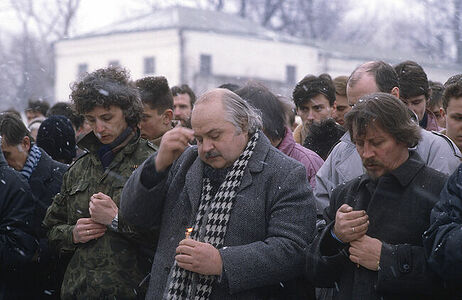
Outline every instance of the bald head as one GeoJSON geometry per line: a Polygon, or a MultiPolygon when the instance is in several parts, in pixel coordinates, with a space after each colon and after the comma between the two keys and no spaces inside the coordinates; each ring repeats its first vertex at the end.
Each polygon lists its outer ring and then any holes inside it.
{"type": "Polygon", "coordinates": [[[393,67],[390,65],[382,61],[369,61],[357,67],[352,73],[349,78],[347,86],[347,96],[349,104],[352,105],[356,104],[360,97],[376,92],[383,92],[392,94],[399,98],[399,86],[398,77],[393,67]]]}
{"type": "Polygon", "coordinates": [[[204,93],[197,101],[193,110],[193,116],[196,109],[203,109],[202,104],[210,104],[218,102],[222,104],[224,116],[223,117],[226,121],[231,122],[236,128],[237,132],[247,132],[251,134],[262,128],[262,121],[260,116],[255,109],[235,93],[227,89],[217,88],[204,93]]]}

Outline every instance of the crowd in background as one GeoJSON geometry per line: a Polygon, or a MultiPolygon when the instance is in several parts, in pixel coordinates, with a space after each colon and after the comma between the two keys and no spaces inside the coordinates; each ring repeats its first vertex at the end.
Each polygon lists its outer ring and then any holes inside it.
{"type": "Polygon", "coordinates": [[[199,96],[186,84],[170,87],[164,76],[147,77],[132,81],[126,68],[110,67],[89,73],[71,85],[70,102],[58,102],[51,106],[44,100],[31,99],[23,115],[12,108],[0,114],[0,263],[0,299],[440,299],[461,298],[462,292],[458,284],[462,278],[462,75],[451,76],[445,83],[430,81],[422,67],[413,61],[405,61],[394,66],[381,61],[371,61],[359,66],[349,74],[333,78],[328,74],[307,75],[295,85],[291,97],[279,96],[256,80],[240,85],[226,83],[199,96]]]}

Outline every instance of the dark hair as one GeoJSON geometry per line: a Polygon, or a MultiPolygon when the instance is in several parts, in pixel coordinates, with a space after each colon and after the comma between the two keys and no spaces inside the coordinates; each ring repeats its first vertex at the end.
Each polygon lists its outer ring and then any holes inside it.
{"type": "Polygon", "coordinates": [[[296,106],[299,107],[306,102],[312,100],[310,99],[320,94],[324,95],[328,100],[331,107],[334,103],[335,99],[335,88],[330,75],[326,74],[322,74],[318,77],[311,75],[307,75],[298,83],[294,89],[293,94],[293,100],[296,106]]]}
{"type": "Polygon", "coordinates": [[[25,136],[29,137],[31,141],[33,140],[28,129],[26,127],[22,120],[18,118],[13,114],[9,113],[2,113],[0,116],[0,134],[8,145],[13,146],[20,144],[25,136]]]}
{"type": "Polygon", "coordinates": [[[399,79],[400,98],[407,99],[418,96],[424,95],[427,100],[429,97],[429,87],[427,75],[421,66],[415,62],[411,61],[404,61],[394,67],[399,79]]]}
{"type": "Polygon", "coordinates": [[[78,113],[82,115],[93,110],[97,106],[103,107],[107,109],[113,105],[118,107],[123,111],[125,119],[128,125],[132,127],[136,126],[141,119],[141,115],[143,110],[139,95],[135,87],[131,85],[128,71],[120,67],[110,67],[103,69],[99,69],[84,76],[82,80],[74,83],[71,87],[71,98],[78,113]]]}
{"type": "Polygon", "coordinates": [[[353,87],[361,78],[364,73],[368,73],[374,77],[376,82],[377,87],[380,92],[389,93],[396,87],[400,88],[398,76],[396,72],[392,66],[382,61],[372,61],[363,64],[359,66],[353,71],[348,80],[347,86],[353,87]]]}
{"type": "Polygon", "coordinates": [[[442,102],[444,110],[446,110],[448,106],[449,102],[451,98],[457,98],[462,97],[462,74],[459,74],[452,76],[446,81],[444,85],[443,102],[442,102]]]}
{"type": "Polygon", "coordinates": [[[83,115],[78,114],[72,107],[71,103],[67,102],[59,102],[55,104],[49,109],[47,113],[47,117],[49,117],[55,115],[60,115],[64,116],[71,121],[71,122],[76,129],[78,129],[82,126],[84,122],[84,118],[83,115]]]}
{"type": "Polygon", "coordinates": [[[408,110],[405,104],[394,96],[387,93],[374,93],[361,98],[358,102],[345,116],[345,127],[349,132],[352,139],[356,136],[361,136],[365,134],[367,126],[376,124],[382,129],[394,137],[396,141],[405,144],[408,148],[416,145],[421,138],[419,125],[412,121],[409,115],[408,110]],[[357,133],[354,136],[353,132],[357,133]]]}
{"type": "Polygon", "coordinates": [[[18,119],[22,119],[21,115],[17,110],[13,108],[9,108],[9,109],[3,111],[2,114],[8,113],[11,114],[15,115],[18,119]]]}
{"type": "Polygon", "coordinates": [[[326,160],[330,152],[344,134],[346,130],[340,125],[336,123],[334,119],[330,118],[325,119],[320,122],[313,122],[309,127],[308,134],[304,141],[303,146],[315,152],[324,160],[326,160]]]}
{"type": "Polygon", "coordinates": [[[334,78],[333,82],[335,89],[336,94],[342,96],[347,96],[346,91],[348,79],[348,76],[339,76],[335,78],[334,78]]]}
{"type": "Polygon", "coordinates": [[[224,88],[234,92],[236,92],[240,87],[239,85],[231,83],[227,83],[223,84],[217,87],[220,88],[224,88]]]}
{"type": "Polygon", "coordinates": [[[54,160],[69,164],[71,163],[76,154],[76,149],[75,132],[69,119],[62,115],[52,115],[43,121],[40,126],[37,133],[36,144],[50,155],[54,160]]]}
{"type": "Polygon", "coordinates": [[[285,135],[285,110],[278,98],[262,84],[257,82],[248,82],[234,93],[238,95],[259,111],[261,115],[263,124],[263,130],[266,136],[271,140],[283,139],[285,135]]]}
{"type": "Polygon", "coordinates": [[[430,81],[429,82],[430,93],[427,105],[429,107],[439,107],[442,105],[442,101],[444,89],[443,83],[430,81]]]}
{"type": "Polygon", "coordinates": [[[190,98],[191,109],[193,107],[196,100],[196,97],[192,89],[186,84],[182,84],[181,86],[175,86],[171,88],[172,94],[173,96],[177,96],[179,94],[188,94],[190,98]]]}
{"type": "Polygon", "coordinates": [[[25,111],[38,112],[45,116],[50,106],[49,107],[49,103],[44,100],[40,99],[29,99],[28,104],[28,106],[25,111]]]}
{"type": "Polygon", "coordinates": [[[297,115],[295,105],[291,99],[287,97],[280,95],[275,96],[277,97],[281,104],[284,109],[285,118],[286,123],[291,129],[293,125],[294,125],[296,116],[297,115]]]}
{"type": "Polygon", "coordinates": [[[151,109],[156,109],[159,115],[163,113],[167,109],[173,109],[173,97],[166,78],[162,76],[153,77],[149,76],[136,81],[135,84],[139,91],[141,100],[143,104],[148,104],[151,109]]]}

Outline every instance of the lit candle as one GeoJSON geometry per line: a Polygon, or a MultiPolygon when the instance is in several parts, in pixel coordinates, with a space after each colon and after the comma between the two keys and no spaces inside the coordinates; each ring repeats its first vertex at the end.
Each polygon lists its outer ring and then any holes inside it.
{"type": "Polygon", "coordinates": [[[193,230],[193,228],[187,228],[185,234],[185,238],[188,239],[190,238],[190,235],[193,230]]]}

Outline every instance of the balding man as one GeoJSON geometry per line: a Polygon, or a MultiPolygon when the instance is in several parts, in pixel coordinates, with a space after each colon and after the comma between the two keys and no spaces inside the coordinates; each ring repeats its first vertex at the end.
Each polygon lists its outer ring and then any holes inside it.
{"type": "Polygon", "coordinates": [[[121,214],[136,228],[143,230],[155,228],[160,226],[161,230],[157,249],[152,268],[150,284],[147,299],[291,299],[304,299],[307,295],[298,294],[294,279],[304,270],[303,250],[312,239],[315,225],[314,203],[308,186],[304,166],[275,149],[261,131],[262,124],[259,115],[241,98],[229,90],[215,89],[203,95],[195,104],[191,120],[192,130],[182,127],[175,128],[164,135],[158,153],[150,158],[135,171],[125,186],[122,196],[121,214]],[[189,227],[193,228],[189,238],[185,238],[185,230],[189,227]],[[194,138],[198,146],[188,146],[194,138]]]}
{"type": "MultiPolygon", "coordinates": [[[[341,184],[364,174],[364,169],[361,163],[361,159],[352,142],[348,131],[340,140],[316,175],[316,187],[314,191],[316,199],[318,214],[322,214],[323,209],[328,206],[332,190],[341,184]]],[[[376,92],[381,92],[390,93],[399,99],[399,86],[398,77],[392,66],[382,61],[371,61],[363,64],[353,71],[348,81],[347,88],[347,95],[348,101],[351,106],[357,103],[360,97],[376,92]]],[[[460,162],[458,156],[461,155],[460,151],[450,139],[443,135],[438,133],[421,130],[422,140],[416,145],[415,150],[429,167],[448,175],[452,173],[458,166],[460,162]]]]}

